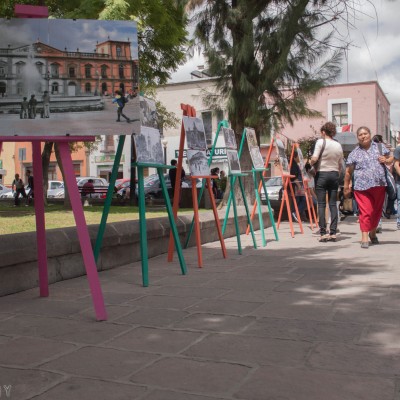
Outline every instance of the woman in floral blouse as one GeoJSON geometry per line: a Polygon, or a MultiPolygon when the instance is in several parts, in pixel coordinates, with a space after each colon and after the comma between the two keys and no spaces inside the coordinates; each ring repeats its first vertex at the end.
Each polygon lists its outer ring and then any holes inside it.
{"type": "Polygon", "coordinates": [[[344,183],[344,193],[345,197],[350,197],[350,184],[354,173],[354,183],[353,187],[354,193],[359,209],[359,219],[361,234],[361,248],[369,248],[369,238],[372,244],[379,244],[376,234],[376,230],[381,216],[385,196],[386,184],[384,165],[389,156],[389,151],[383,146],[383,155],[380,155],[378,145],[372,141],[371,133],[369,128],[362,126],[357,131],[357,137],[359,145],[349,154],[347,161],[347,165],[344,183]]]}

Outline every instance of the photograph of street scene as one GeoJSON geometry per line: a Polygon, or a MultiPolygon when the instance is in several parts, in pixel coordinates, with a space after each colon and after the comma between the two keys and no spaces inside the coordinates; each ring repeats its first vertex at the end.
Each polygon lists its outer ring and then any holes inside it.
{"type": "Polygon", "coordinates": [[[0,136],[113,135],[140,133],[140,121],[138,87],[138,64],[137,31],[136,23],[129,21],[74,20],[45,19],[0,19],[0,136]]]}

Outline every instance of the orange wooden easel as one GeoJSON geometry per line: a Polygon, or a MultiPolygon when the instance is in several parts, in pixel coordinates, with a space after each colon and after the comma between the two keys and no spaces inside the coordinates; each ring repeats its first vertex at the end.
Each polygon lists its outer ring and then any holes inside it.
{"type": "MultiPolygon", "coordinates": [[[[202,268],[203,264],[201,245],[200,226],[196,181],[198,178],[205,179],[210,198],[217,230],[221,246],[223,257],[227,259],[227,254],[223,236],[213,193],[212,194],[211,178],[218,178],[215,176],[208,175],[206,176],[191,176],[192,182],[192,195],[194,216],[196,241],[198,261],[198,266],[202,268]]],[[[176,178],[174,191],[173,204],[173,213],[176,222],[179,206],[181,184],[180,186],[182,171],[183,155],[184,151],[185,133],[184,125],[182,120],[180,141],[178,157],[176,178]]],[[[185,104],[181,104],[181,108],[183,111],[183,116],[196,117],[196,112],[193,106],[185,104]]],[[[168,252],[168,262],[172,262],[173,258],[174,244],[172,233],[170,233],[168,252]]]]}
{"type": "MultiPolygon", "coordinates": [[[[298,209],[293,188],[291,184],[290,179],[294,177],[294,175],[291,175],[284,172],[281,164],[279,162],[279,166],[281,170],[282,181],[283,185],[283,193],[279,215],[277,223],[278,230],[282,216],[284,206],[286,205],[290,228],[291,232],[291,236],[294,237],[295,236],[289,197],[288,190],[290,190],[290,195],[292,198],[295,209],[296,217],[297,217],[301,233],[304,233],[300,215],[298,209]]],[[[289,171],[293,162],[294,150],[295,146],[292,146],[292,148],[289,165],[289,171]]]]}

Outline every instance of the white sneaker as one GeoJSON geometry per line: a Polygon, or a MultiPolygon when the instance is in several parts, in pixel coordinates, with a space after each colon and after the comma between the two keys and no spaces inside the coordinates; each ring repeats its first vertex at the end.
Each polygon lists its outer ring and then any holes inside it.
{"type": "Polygon", "coordinates": [[[298,222],[298,220],[295,212],[292,212],[292,217],[295,222],[298,222]]]}

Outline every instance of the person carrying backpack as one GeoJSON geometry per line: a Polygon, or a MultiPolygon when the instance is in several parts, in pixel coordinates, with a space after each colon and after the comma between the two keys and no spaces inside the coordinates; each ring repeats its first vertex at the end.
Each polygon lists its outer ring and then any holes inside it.
{"type": "Polygon", "coordinates": [[[124,94],[120,90],[116,90],[114,100],[113,98],[112,103],[116,103],[118,107],[117,110],[117,118],[116,122],[120,122],[121,121],[120,117],[122,116],[127,121],[125,122],[130,123],[131,121],[123,112],[123,107],[124,109],[126,102],[127,104],[127,100],[124,94]]]}
{"type": "Polygon", "coordinates": [[[19,204],[19,197],[21,193],[22,195],[23,196],[21,197],[26,198],[26,195],[23,182],[19,175],[20,174],[15,174],[15,178],[12,183],[12,189],[14,193],[14,206],[18,206],[19,204]]]}

